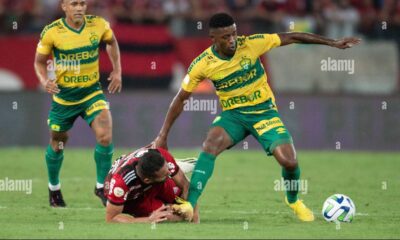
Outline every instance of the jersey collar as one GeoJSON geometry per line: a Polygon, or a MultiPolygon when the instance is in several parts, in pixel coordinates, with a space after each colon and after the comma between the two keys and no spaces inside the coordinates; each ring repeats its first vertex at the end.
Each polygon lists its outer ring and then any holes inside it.
{"type": "Polygon", "coordinates": [[[62,21],[65,27],[66,27],[71,31],[76,33],[79,34],[82,32],[85,27],[86,23],[86,17],[84,17],[84,21],[83,24],[79,30],[77,30],[69,26],[65,19],[66,18],[62,18],[62,21]]]}
{"type": "MultiPolygon", "coordinates": [[[[217,53],[216,49],[215,51],[215,46],[213,45],[212,44],[211,49],[213,54],[217,57],[222,60],[229,61],[234,57],[234,55],[231,57],[223,57],[217,53]]],[[[236,48],[235,55],[237,50],[236,48]]]]}

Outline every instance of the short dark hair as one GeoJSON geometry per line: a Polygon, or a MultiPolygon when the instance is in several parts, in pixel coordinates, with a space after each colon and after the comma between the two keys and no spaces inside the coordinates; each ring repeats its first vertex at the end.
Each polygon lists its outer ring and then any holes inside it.
{"type": "Polygon", "coordinates": [[[155,149],[149,149],[149,150],[140,157],[139,156],[138,166],[139,170],[144,177],[151,178],[155,177],[155,173],[161,169],[164,165],[165,164],[165,160],[159,152],[155,149]]]}
{"type": "Polygon", "coordinates": [[[209,21],[209,28],[221,28],[230,26],[234,24],[235,22],[233,18],[229,14],[225,13],[217,13],[212,16],[209,21]]]}

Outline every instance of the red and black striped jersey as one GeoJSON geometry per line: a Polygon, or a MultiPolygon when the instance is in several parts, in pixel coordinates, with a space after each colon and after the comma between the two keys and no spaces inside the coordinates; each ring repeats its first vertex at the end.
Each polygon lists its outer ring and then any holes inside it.
{"type": "Polygon", "coordinates": [[[158,151],[164,158],[167,162],[171,177],[178,173],[179,168],[173,156],[166,150],[161,148],[153,149],[148,149],[142,148],[127,155],[123,155],[114,162],[105,180],[104,187],[104,193],[108,200],[113,204],[118,205],[122,205],[128,200],[133,200],[138,198],[157,184],[162,184],[164,183],[149,184],[145,184],[137,175],[135,168],[141,156],[148,151],[158,151]]]}

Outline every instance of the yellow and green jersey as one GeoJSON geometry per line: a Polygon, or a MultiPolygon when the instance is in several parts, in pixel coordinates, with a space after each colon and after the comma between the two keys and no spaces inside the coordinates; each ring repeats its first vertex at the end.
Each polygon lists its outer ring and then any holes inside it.
{"type": "Polygon", "coordinates": [[[270,100],[273,105],[275,105],[275,98],[267,82],[267,76],[260,60],[259,57],[274,47],[280,46],[281,42],[278,34],[258,34],[249,36],[241,36],[237,38],[237,48],[233,58],[225,59],[218,55],[212,46],[207,49],[196,58],[194,60],[189,67],[188,72],[182,83],[182,88],[186,91],[193,92],[200,82],[205,79],[210,79],[213,83],[220,101],[223,111],[237,108],[250,109],[252,112],[258,109],[252,107],[270,100]]]}
{"type": "Polygon", "coordinates": [[[111,41],[113,34],[109,23],[102,18],[97,16],[86,15],[82,26],[80,30],[72,29],[66,22],[64,18],[59,19],[48,25],[42,30],[40,41],[37,48],[37,53],[45,55],[52,55],[56,78],[56,82],[60,89],[60,93],[53,96],[53,100],[58,103],[64,105],[76,105],[86,101],[93,97],[102,93],[99,78],[99,45],[100,41],[111,41]]]}

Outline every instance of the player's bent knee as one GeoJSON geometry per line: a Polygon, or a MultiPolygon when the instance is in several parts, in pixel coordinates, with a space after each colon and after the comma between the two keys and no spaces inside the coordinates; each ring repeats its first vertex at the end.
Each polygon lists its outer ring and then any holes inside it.
{"type": "Polygon", "coordinates": [[[296,169],[298,165],[298,163],[296,159],[288,159],[286,160],[282,163],[282,164],[285,169],[291,171],[296,169]]]}
{"type": "Polygon", "coordinates": [[[211,154],[215,156],[217,156],[219,153],[218,149],[214,146],[210,145],[207,145],[205,141],[203,144],[203,149],[202,147],[203,152],[205,152],[211,154]]]}
{"type": "Polygon", "coordinates": [[[211,154],[215,156],[219,155],[224,149],[223,148],[223,137],[219,137],[215,138],[207,138],[203,143],[203,151],[211,154]]]}
{"type": "Polygon", "coordinates": [[[55,152],[59,152],[59,151],[63,150],[68,140],[68,135],[65,133],[53,133],[50,140],[50,144],[52,148],[55,152]]]}
{"type": "Polygon", "coordinates": [[[105,133],[103,134],[102,134],[97,137],[97,141],[100,145],[105,146],[109,146],[112,142],[112,138],[111,134],[105,133]]]}

